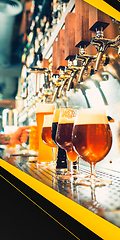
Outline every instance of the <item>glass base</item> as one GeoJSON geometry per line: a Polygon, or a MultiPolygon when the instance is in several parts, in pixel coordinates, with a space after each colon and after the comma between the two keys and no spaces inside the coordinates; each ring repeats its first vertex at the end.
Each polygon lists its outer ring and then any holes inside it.
{"type": "Polygon", "coordinates": [[[45,169],[49,168],[47,169],[52,169],[52,170],[56,169],[56,162],[54,161],[50,161],[52,162],[37,162],[38,167],[47,168],[45,169]]]}
{"type": "Polygon", "coordinates": [[[77,179],[79,177],[80,173],[80,172],[73,171],[71,172],[72,171],[68,171],[63,174],[58,175],[57,178],[57,179],[62,180],[71,180],[69,179],[73,178],[77,179]]]}
{"type": "Polygon", "coordinates": [[[86,175],[88,176],[86,176],[82,179],[78,177],[76,181],[75,182],[76,186],[77,185],[87,186],[92,188],[97,187],[108,186],[112,184],[112,181],[111,180],[101,179],[93,175],[91,176],[86,175]]]}

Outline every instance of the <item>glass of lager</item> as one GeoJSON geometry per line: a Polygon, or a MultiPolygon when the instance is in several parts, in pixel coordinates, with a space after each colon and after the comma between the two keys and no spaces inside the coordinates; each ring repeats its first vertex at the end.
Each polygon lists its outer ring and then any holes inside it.
{"type": "Polygon", "coordinates": [[[56,162],[56,156],[57,152],[56,154],[57,147],[53,140],[52,139],[52,132],[51,128],[52,130],[53,115],[45,115],[44,118],[43,126],[42,128],[42,132],[41,134],[43,142],[48,146],[52,148],[53,154],[53,161],[56,162]]]}
{"type": "Polygon", "coordinates": [[[38,123],[34,122],[30,125],[29,130],[29,152],[31,155],[36,153],[37,155],[38,153],[39,148],[38,133],[37,128],[37,124],[38,123]]]}
{"type": "Polygon", "coordinates": [[[43,142],[41,134],[44,120],[44,115],[49,115],[53,114],[55,108],[54,104],[40,103],[42,102],[38,103],[36,110],[36,116],[37,126],[38,134],[39,146],[38,159],[38,163],[45,162],[49,162],[53,161],[53,157],[52,148],[51,148],[48,146],[43,142]]]}
{"type": "Polygon", "coordinates": [[[76,181],[76,184],[81,184],[81,185],[94,187],[98,186],[102,186],[111,184],[111,181],[107,180],[99,179],[96,175],[95,171],[95,167],[96,163],[104,159],[105,157],[109,152],[111,148],[112,144],[112,135],[111,131],[106,114],[104,110],[86,109],[81,109],[77,111],[76,118],[73,129],[72,142],[75,150],[82,159],[90,164],[91,170],[90,176],[85,176],[84,181],[78,178],[76,181]]]}

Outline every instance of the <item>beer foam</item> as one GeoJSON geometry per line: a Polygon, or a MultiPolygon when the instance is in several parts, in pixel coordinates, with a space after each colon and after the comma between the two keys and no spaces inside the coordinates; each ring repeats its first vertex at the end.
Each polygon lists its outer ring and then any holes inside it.
{"type": "Polygon", "coordinates": [[[53,117],[53,115],[44,115],[44,118],[43,127],[52,127],[53,117]]]}
{"type": "Polygon", "coordinates": [[[64,117],[60,117],[59,122],[59,123],[63,124],[70,123],[74,123],[75,121],[75,117],[69,118],[64,117]]]}
{"type": "Polygon", "coordinates": [[[59,121],[60,109],[55,109],[54,112],[53,122],[58,122],[59,121]]]}
{"type": "Polygon", "coordinates": [[[85,109],[77,110],[77,116],[76,114],[75,124],[83,124],[81,125],[86,124],[108,124],[108,121],[105,110],[100,110],[92,109],[88,108],[90,109],[85,109]]]}
{"type": "Polygon", "coordinates": [[[52,113],[53,112],[55,108],[54,104],[51,104],[47,103],[49,104],[43,103],[40,102],[40,104],[39,102],[36,108],[36,113],[37,113],[41,112],[39,113],[46,112],[51,112],[52,113]]]}
{"type": "Polygon", "coordinates": [[[69,108],[62,108],[60,112],[60,114],[59,123],[63,124],[68,123],[74,123],[75,119],[75,114],[73,109],[69,108]]]}

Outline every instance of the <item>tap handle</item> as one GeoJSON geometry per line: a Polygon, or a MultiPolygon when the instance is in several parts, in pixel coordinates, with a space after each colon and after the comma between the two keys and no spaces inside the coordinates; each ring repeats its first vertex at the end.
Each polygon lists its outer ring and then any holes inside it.
{"type": "Polygon", "coordinates": [[[119,50],[120,44],[120,35],[118,35],[113,41],[111,44],[111,47],[116,49],[119,50]]]}
{"type": "Polygon", "coordinates": [[[91,39],[90,43],[96,47],[98,52],[102,52],[104,53],[107,49],[108,47],[115,48],[119,46],[120,44],[120,35],[119,35],[114,39],[99,38],[94,37],[92,38],[91,39]]]}
{"type": "Polygon", "coordinates": [[[97,58],[96,60],[95,69],[93,70],[97,71],[99,67],[100,62],[103,55],[108,48],[108,47],[115,48],[118,50],[118,55],[119,53],[120,39],[120,35],[119,35],[114,39],[98,38],[92,38],[91,40],[91,44],[95,46],[98,52],[97,58]]]}

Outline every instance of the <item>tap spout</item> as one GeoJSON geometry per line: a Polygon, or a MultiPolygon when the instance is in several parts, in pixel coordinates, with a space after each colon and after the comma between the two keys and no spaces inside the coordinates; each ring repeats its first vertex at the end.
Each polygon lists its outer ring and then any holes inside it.
{"type": "Polygon", "coordinates": [[[55,90],[54,94],[52,98],[51,103],[53,103],[57,97],[59,90],[60,86],[58,86],[55,90]]]}
{"type": "Polygon", "coordinates": [[[61,86],[60,87],[58,97],[61,97],[62,93],[62,91],[68,79],[69,78],[65,78],[61,86]]]}
{"type": "Polygon", "coordinates": [[[100,63],[101,60],[103,55],[103,52],[99,52],[97,56],[94,70],[96,72],[98,70],[100,63]]]}

